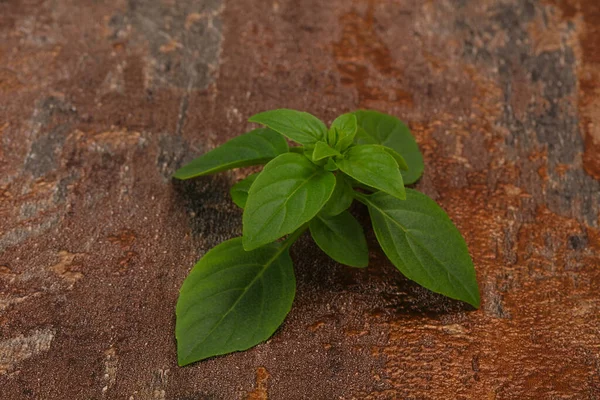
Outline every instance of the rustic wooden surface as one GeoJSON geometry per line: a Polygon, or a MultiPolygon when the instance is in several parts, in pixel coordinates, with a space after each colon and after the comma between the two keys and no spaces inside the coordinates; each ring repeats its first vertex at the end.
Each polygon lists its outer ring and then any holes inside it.
{"type": "Polygon", "coordinates": [[[298,0],[246,1],[218,0],[1,0],[0,5],[0,398],[5,399],[521,399],[600,399],[600,3],[596,0],[352,0],[298,0]],[[361,107],[385,111],[408,121],[426,158],[426,173],[416,187],[438,200],[466,237],[476,268],[484,305],[477,311],[429,292],[402,278],[384,258],[370,233],[371,267],[358,271],[333,264],[305,237],[294,247],[299,291],[291,314],[272,340],[252,350],[213,359],[184,368],[177,368],[173,333],[175,304],[180,284],[195,261],[212,246],[240,233],[241,213],[228,198],[228,188],[244,171],[175,184],[169,177],[181,163],[251,128],[245,119],[255,112],[280,107],[303,109],[329,121],[339,113],[361,107]]]}

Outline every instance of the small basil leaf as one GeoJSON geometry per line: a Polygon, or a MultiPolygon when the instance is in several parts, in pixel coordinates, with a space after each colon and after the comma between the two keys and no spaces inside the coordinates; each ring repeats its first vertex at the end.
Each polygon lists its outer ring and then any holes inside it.
{"type": "Polygon", "coordinates": [[[362,183],[351,177],[346,175],[345,178],[349,185],[353,188],[358,188],[362,189],[366,191],[373,192],[377,191],[378,190],[362,183]]]}
{"type": "Polygon", "coordinates": [[[323,122],[311,114],[294,110],[286,109],[278,109],[257,114],[251,117],[248,121],[263,124],[287,137],[292,140],[304,145],[308,145],[313,144],[320,140],[326,140],[327,129],[323,122]]]}
{"type": "Polygon", "coordinates": [[[236,183],[230,190],[230,194],[234,203],[241,208],[245,208],[249,190],[252,184],[260,173],[255,173],[250,175],[244,179],[236,183]]]}
{"type": "Polygon", "coordinates": [[[220,146],[202,155],[176,171],[173,177],[182,180],[215,173],[230,169],[255,165],[264,164],[279,155],[288,152],[288,144],[284,137],[280,134],[267,128],[260,128],[232,139],[220,146]]]}
{"type": "Polygon", "coordinates": [[[329,144],[337,149],[337,150],[342,151],[346,150],[353,142],[357,131],[357,119],[355,115],[351,113],[341,115],[334,120],[331,126],[330,130],[336,130],[338,133],[336,142],[330,142],[329,144]]]}
{"type": "Polygon", "coordinates": [[[312,156],[312,161],[318,161],[328,157],[337,156],[341,156],[341,154],[336,150],[332,148],[325,142],[320,141],[316,143],[312,156]]]}
{"type": "Polygon", "coordinates": [[[335,188],[330,198],[321,211],[320,214],[326,216],[334,216],[339,214],[348,209],[351,205],[354,199],[353,194],[353,190],[345,178],[343,174],[339,173],[336,176],[336,183],[335,188]]]}
{"type": "Polygon", "coordinates": [[[357,144],[379,144],[391,148],[400,154],[405,159],[408,166],[408,170],[402,172],[405,184],[411,184],[416,182],[420,177],[424,168],[423,158],[417,144],[408,127],[398,119],[389,115],[374,111],[359,110],[353,113],[357,118],[359,128],[355,139],[357,144]]]}
{"type": "Polygon", "coordinates": [[[339,169],[337,165],[332,158],[328,158],[326,164],[322,167],[327,171],[331,171],[331,172],[335,171],[339,169]]]}
{"type": "Polygon", "coordinates": [[[336,129],[333,127],[331,127],[328,132],[327,139],[327,143],[334,148],[338,140],[338,134],[337,129],[336,129]]]}
{"type": "Polygon", "coordinates": [[[273,243],[250,252],[244,251],[241,238],[234,238],[223,243],[210,250],[194,267],[182,285],[176,309],[176,329],[178,364],[182,366],[210,357],[250,348],[269,338],[282,323],[291,308],[295,293],[295,279],[293,267],[287,248],[278,243],[273,243]]]}
{"type": "Polygon", "coordinates": [[[346,136],[341,138],[338,142],[335,148],[341,152],[343,152],[351,146],[354,142],[354,136],[346,136]]]}
{"type": "Polygon", "coordinates": [[[371,195],[359,197],[368,207],[376,237],[386,255],[405,276],[428,289],[455,299],[464,301],[478,308],[481,303],[473,264],[464,240],[455,226],[444,211],[432,199],[417,191],[407,189],[407,201],[401,201],[387,194],[380,192],[371,195]]]}
{"type": "Polygon", "coordinates": [[[356,134],[357,128],[357,120],[356,116],[352,113],[347,113],[341,115],[335,119],[331,125],[331,128],[337,129],[340,134],[346,136],[352,136],[356,134]]]}
{"type": "Polygon", "coordinates": [[[404,158],[397,152],[393,149],[385,146],[382,146],[383,149],[394,158],[397,163],[399,167],[402,171],[406,171],[408,170],[408,166],[404,158]]]}
{"type": "Polygon", "coordinates": [[[381,146],[375,145],[357,145],[349,149],[345,154],[343,159],[335,160],[341,171],[360,182],[373,188],[381,190],[401,199],[405,198],[405,191],[402,176],[398,168],[398,165],[394,158],[385,151],[381,146]]]}
{"type": "Polygon", "coordinates": [[[368,250],[366,241],[362,226],[358,222],[347,210],[335,216],[330,217],[326,217],[319,215],[311,221],[309,226],[311,235],[316,243],[326,254],[339,263],[354,267],[366,267],[368,264],[368,250]]]}
{"type": "Polygon", "coordinates": [[[303,147],[304,150],[302,154],[308,159],[311,160],[313,155],[315,146],[314,145],[310,145],[310,146],[303,147]]]}
{"type": "Polygon", "coordinates": [[[245,210],[243,216],[243,242],[245,250],[251,250],[278,239],[287,234],[292,232],[315,216],[329,199],[335,187],[335,176],[330,172],[324,170],[314,164],[305,157],[295,153],[287,153],[279,156],[267,164],[250,188],[245,210]]]}

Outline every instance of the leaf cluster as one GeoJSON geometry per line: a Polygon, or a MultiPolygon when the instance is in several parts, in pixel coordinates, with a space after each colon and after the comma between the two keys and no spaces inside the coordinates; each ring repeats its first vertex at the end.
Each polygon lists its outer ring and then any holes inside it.
{"type": "Polygon", "coordinates": [[[480,300],[473,265],[464,240],[445,212],[429,197],[405,186],[416,182],[424,170],[423,158],[407,126],[395,117],[377,112],[363,110],[341,115],[329,127],[309,113],[286,109],[279,109],[256,114],[248,120],[265,126],[231,140],[187,164],[174,174],[176,179],[187,179],[240,167],[266,164],[261,172],[250,175],[233,186],[230,193],[234,203],[243,209],[243,236],[220,244],[211,250],[196,264],[183,284],[177,306],[176,332],[179,364],[184,365],[213,356],[247,349],[269,338],[282,323],[290,309],[295,295],[295,278],[289,248],[307,228],[320,249],[336,262],[361,269],[369,264],[369,254],[363,228],[348,210],[355,199],[367,206],[377,240],[386,255],[397,269],[407,277],[428,289],[479,307],[480,300]]]}

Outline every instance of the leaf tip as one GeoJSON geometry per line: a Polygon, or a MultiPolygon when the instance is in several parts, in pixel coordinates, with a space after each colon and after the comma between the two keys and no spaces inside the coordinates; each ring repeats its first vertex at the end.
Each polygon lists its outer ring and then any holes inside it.
{"type": "Polygon", "coordinates": [[[406,192],[405,190],[395,190],[394,193],[389,193],[391,194],[395,197],[399,199],[400,200],[406,200],[407,197],[406,192]]]}
{"type": "Polygon", "coordinates": [[[195,361],[189,358],[189,353],[188,356],[185,356],[182,348],[182,344],[179,337],[176,336],[177,342],[177,363],[179,367],[182,367],[192,363],[193,362],[195,361]]]}
{"type": "Polygon", "coordinates": [[[262,114],[265,114],[262,111],[261,113],[257,113],[251,116],[248,120],[250,122],[258,123],[264,125],[261,118],[260,118],[262,114]]]}
{"type": "Polygon", "coordinates": [[[475,309],[479,309],[481,305],[481,301],[478,289],[476,292],[476,295],[467,301],[468,304],[472,305],[475,309]]]}
{"type": "Polygon", "coordinates": [[[250,240],[247,236],[243,236],[242,239],[242,246],[244,250],[244,251],[248,252],[260,247],[260,243],[258,246],[251,238],[250,240]]]}
{"type": "Polygon", "coordinates": [[[177,363],[179,367],[183,367],[189,364],[191,362],[189,362],[183,358],[182,358],[178,356],[177,361],[177,363]]]}
{"type": "Polygon", "coordinates": [[[172,178],[180,180],[188,179],[185,173],[184,172],[185,166],[179,168],[173,173],[172,178]]]}

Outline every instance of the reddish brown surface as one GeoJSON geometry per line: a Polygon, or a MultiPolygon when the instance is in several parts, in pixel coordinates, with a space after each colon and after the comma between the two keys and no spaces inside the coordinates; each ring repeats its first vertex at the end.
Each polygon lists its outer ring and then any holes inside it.
{"type": "Polygon", "coordinates": [[[8,0],[0,3],[0,399],[387,399],[398,398],[425,399],[600,399],[600,277],[599,182],[598,5],[594,0],[496,1],[327,1],[220,2],[216,0],[143,1],[8,0]],[[426,173],[416,187],[439,201],[467,239],[476,267],[484,304],[478,311],[430,293],[401,277],[377,249],[371,232],[371,267],[362,271],[333,264],[305,237],[293,248],[299,290],[292,312],[274,338],[252,350],[213,359],[184,368],[177,368],[173,333],[176,292],[193,263],[213,245],[240,233],[241,213],[228,198],[227,188],[241,173],[224,174],[175,185],[168,177],[186,160],[252,127],[244,121],[251,113],[280,106],[307,110],[327,120],[355,107],[374,108],[396,115],[409,122],[426,158],[426,173]]]}
{"type": "Polygon", "coordinates": [[[599,98],[600,88],[600,2],[587,0],[589,1],[580,1],[581,14],[584,18],[585,26],[580,36],[580,41],[583,55],[579,81],[581,96],[579,103],[579,109],[582,115],[582,127],[585,132],[585,150],[583,158],[585,170],[596,179],[600,181],[600,102],[599,98]]]}
{"type": "Polygon", "coordinates": [[[600,128],[600,2],[593,0],[551,0],[549,3],[559,7],[563,21],[582,22],[577,25],[579,43],[575,47],[580,59],[578,67],[578,80],[579,88],[578,105],[580,117],[580,125],[584,135],[585,149],[583,156],[583,164],[585,171],[599,181],[600,178],[600,128]]]}

